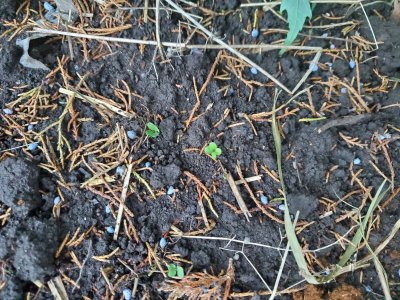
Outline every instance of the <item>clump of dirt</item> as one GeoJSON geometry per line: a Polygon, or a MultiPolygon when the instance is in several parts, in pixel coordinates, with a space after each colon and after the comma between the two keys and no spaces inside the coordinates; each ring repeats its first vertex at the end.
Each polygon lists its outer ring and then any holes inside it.
{"type": "Polygon", "coordinates": [[[323,299],[324,290],[319,287],[314,285],[306,285],[303,291],[297,292],[293,294],[293,300],[319,300],[323,299]]]}
{"type": "Polygon", "coordinates": [[[293,294],[293,300],[324,300],[322,299],[331,300],[359,300],[363,299],[360,290],[353,286],[347,284],[343,284],[334,289],[333,291],[326,293],[323,288],[318,286],[312,285],[306,285],[304,290],[293,294]]]}
{"type": "MultiPolygon", "coordinates": [[[[16,283],[42,281],[55,274],[55,254],[58,247],[59,239],[59,226],[53,219],[43,220],[36,217],[30,217],[19,221],[11,222],[0,231],[0,259],[10,263],[13,269],[6,275],[6,282],[13,282],[18,279],[16,283]]],[[[0,290],[1,299],[14,299],[11,295],[18,293],[21,295],[23,291],[20,285],[17,289],[10,289],[0,290]]]]}
{"type": "Polygon", "coordinates": [[[0,162],[0,202],[11,208],[13,214],[15,214],[19,217],[26,217],[28,213],[37,208],[41,205],[42,201],[39,191],[39,167],[33,163],[21,158],[9,158],[0,162]]]}
{"type": "Polygon", "coordinates": [[[331,300],[359,300],[363,299],[363,295],[361,291],[355,287],[350,285],[344,284],[343,284],[332,291],[329,295],[328,299],[331,300]]]}

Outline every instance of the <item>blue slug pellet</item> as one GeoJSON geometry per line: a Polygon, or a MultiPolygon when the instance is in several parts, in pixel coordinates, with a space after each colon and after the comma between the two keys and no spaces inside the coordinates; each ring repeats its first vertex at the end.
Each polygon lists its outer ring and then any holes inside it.
{"type": "Polygon", "coordinates": [[[30,151],[34,151],[38,148],[38,144],[40,143],[37,142],[35,142],[28,145],[28,150],[30,151]]]}
{"type": "Polygon", "coordinates": [[[361,163],[361,162],[360,158],[356,158],[353,160],[353,164],[356,165],[360,165],[361,163]]]}
{"type": "Polygon", "coordinates": [[[167,191],[167,195],[171,196],[172,195],[176,192],[175,191],[173,187],[174,186],[169,186],[167,191]]]}
{"type": "Polygon", "coordinates": [[[356,63],[352,58],[349,62],[349,67],[352,69],[354,69],[356,65],[356,63]]]}
{"type": "Polygon", "coordinates": [[[164,249],[165,248],[167,244],[167,240],[163,237],[162,239],[161,237],[159,244],[161,249],[164,249]]]}
{"type": "Polygon", "coordinates": [[[61,200],[60,196],[58,196],[54,198],[53,202],[54,206],[55,206],[59,204],[61,200]]]}
{"type": "Polygon", "coordinates": [[[314,72],[318,71],[319,68],[317,64],[315,63],[311,63],[309,67],[312,72],[314,72]]]}
{"type": "Polygon", "coordinates": [[[3,112],[7,115],[12,115],[13,114],[13,110],[8,108],[3,109],[3,112]]]}
{"type": "Polygon", "coordinates": [[[115,231],[113,226],[108,226],[106,229],[108,233],[113,234],[114,232],[115,231]]]}
{"type": "Polygon", "coordinates": [[[259,35],[259,30],[256,28],[254,28],[251,33],[251,35],[253,38],[257,38],[259,35]]]}
{"type": "Polygon", "coordinates": [[[124,289],[123,292],[124,300],[130,300],[132,296],[132,291],[129,289],[124,289]]]}
{"type": "Polygon", "coordinates": [[[253,75],[257,75],[258,73],[258,72],[257,68],[253,67],[252,66],[251,70],[250,70],[253,75]]]}
{"type": "Polygon", "coordinates": [[[260,199],[263,205],[264,203],[264,205],[268,204],[268,197],[267,197],[264,195],[263,194],[260,198],[260,199]]]}
{"type": "Polygon", "coordinates": [[[127,135],[129,139],[135,139],[137,136],[136,132],[131,130],[129,131],[127,131],[127,135]]]}

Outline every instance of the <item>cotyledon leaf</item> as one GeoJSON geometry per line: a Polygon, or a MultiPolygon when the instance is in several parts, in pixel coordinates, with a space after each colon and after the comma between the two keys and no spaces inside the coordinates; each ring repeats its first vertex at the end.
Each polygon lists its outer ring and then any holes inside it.
{"type": "MultiPolygon", "coordinates": [[[[299,32],[300,32],[304,25],[306,18],[311,18],[312,14],[310,5],[309,0],[283,0],[281,4],[280,11],[281,13],[286,10],[288,15],[289,31],[285,41],[285,45],[291,45],[296,38],[299,32]]],[[[283,52],[285,51],[280,51],[283,52]]]]}

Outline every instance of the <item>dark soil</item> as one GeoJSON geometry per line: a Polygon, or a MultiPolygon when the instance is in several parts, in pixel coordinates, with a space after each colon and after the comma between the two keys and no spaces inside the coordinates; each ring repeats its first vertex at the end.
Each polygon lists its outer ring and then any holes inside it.
{"type": "MultiPolygon", "coordinates": [[[[9,151],[0,162],[0,217],[11,207],[11,214],[0,228],[0,299],[22,299],[29,293],[39,299],[52,299],[48,287],[39,288],[33,282],[45,282],[59,275],[62,279],[70,299],[111,299],[110,285],[115,287],[115,299],[121,299],[124,288],[132,289],[134,278],[140,278],[135,299],[166,299],[169,295],[159,290],[167,283],[154,262],[150,265],[147,245],[154,249],[165,236],[169,244],[162,250],[157,248],[158,258],[171,263],[171,254],[180,254],[185,271],[217,274],[227,270],[229,259],[234,258],[235,277],[231,293],[266,290],[265,286],[245,257],[222,249],[227,242],[205,239],[177,239],[169,234],[173,225],[185,232],[205,229],[198,201],[198,187],[187,172],[196,176],[209,191],[218,219],[203,198],[207,218],[215,223],[214,229],[201,235],[236,239],[285,248],[284,226],[259,211],[245,188],[239,189],[252,215],[248,223],[240,211],[223,170],[239,179],[236,166],[240,165],[244,177],[262,174],[262,179],[249,184],[256,197],[280,198],[280,184],[265,172],[265,168],[277,174],[276,154],[271,125],[267,119],[249,121],[243,116],[272,111],[274,89],[262,74],[253,75],[247,67],[242,70],[244,79],[258,81],[249,102],[250,90],[234,73],[229,73],[228,80],[211,79],[188,129],[186,123],[196,102],[193,77],[199,90],[205,82],[218,53],[214,50],[185,51],[181,56],[172,56],[167,64],[158,57],[153,65],[154,47],[146,46],[143,54],[137,45],[108,43],[112,54],[86,61],[82,53],[82,43],[73,42],[74,60],[65,63],[65,70],[71,75],[69,87],[77,86],[80,76],[90,72],[86,82],[91,91],[110,99],[117,99],[113,88],[125,81],[133,93],[131,110],[137,114],[132,120],[115,114],[108,119],[87,102],[74,101],[75,109],[82,119],[76,141],[66,125],[71,119],[69,114],[61,128],[73,149],[111,136],[118,126],[135,131],[139,138],[129,141],[129,160],[138,161],[133,168],[149,183],[157,198],[152,198],[146,187],[132,176],[126,206],[134,215],[129,217],[137,232],[138,242],[131,238],[122,227],[117,242],[107,230],[108,226],[115,226],[118,204],[104,186],[101,190],[110,197],[103,197],[80,185],[93,176],[89,165],[108,163],[99,152],[86,156],[87,163],[72,169],[69,161],[60,172],[66,184],[62,186],[60,176],[44,168],[48,161],[42,147],[32,151],[21,148],[9,151]],[[223,151],[216,162],[198,150],[214,140],[223,151]],[[56,258],[56,253],[68,233],[72,237],[79,228],[79,235],[88,232],[77,245],[67,245],[56,258]],[[156,139],[144,139],[144,124],[149,121],[158,124],[161,133],[156,139]],[[54,199],[62,193],[59,218],[55,212],[54,199]],[[117,254],[104,261],[93,259],[110,253],[119,247],[117,254]],[[75,263],[71,253],[84,265],[81,270],[75,263]],[[175,191],[174,195],[165,194],[171,185],[175,191]],[[106,282],[101,270],[106,272],[111,284],[106,282]],[[79,289],[70,283],[79,279],[79,289]],[[220,90],[229,84],[227,94],[220,90]]],[[[365,195],[359,192],[337,204],[348,193],[367,187],[373,196],[384,179],[372,165],[371,160],[390,179],[391,170],[383,151],[376,151],[378,135],[392,134],[387,149],[395,175],[393,192],[399,187],[400,150],[400,91],[392,80],[382,90],[374,89],[382,85],[382,75],[387,79],[400,78],[400,26],[381,20],[372,12],[374,8],[388,20],[390,11],[387,6],[372,6],[367,9],[377,40],[383,42],[377,51],[364,51],[359,77],[364,85],[362,95],[371,111],[371,116],[358,123],[331,127],[320,134],[318,130],[325,123],[346,116],[357,116],[347,96],[332,94],[332,108],[325,111],[326,121],[300,122],[301,118],[316,117],[302,103],[310,103],[307,94],[302,94],[287,108],[296,112],[283,117],[283,110],[278,113],[283,136],[283,172],[290,212],[299,211],[302,224],[313,222],[300,232],[299,241],[311,250],[336,242],[335,233],[343,235],[356,223],[351,218],[337,219],[360,206],[365,195]],[[348,145],[340,135],[357,138],[362,147],[348,145]],[[327,203],[336,204],[331,215],[327,214],[327,203]],[[360,159],[359,166],[353,163],[356,158],[360,159]],[[353,179],[358,173],[359,183],[353,179]]],[[[58,93],[59,87],[66,87],[59,72],[52,80],[46,79],[47,72],[25,68],[18,63],[22,52],[7,36],[0,39],[0,108],[17,99],[19,94],[42,84],[44,92],[51,95],[55,109],[41,112],[33,130],[38,133],[61,117],[67,98],[58,93]]],[[[277,50],[248,56],[289,87],[293,87],[307,70],[312,57],[289,52],[280,57],[277,50]]],[[[328,100],[327,87],[319,82],[334,76],[351,83],[357,75],[341,55],[328,70],[320,69],[307,80],[304,87],[314,84],[310,94],[316,112],[322,111],[328,100]]],[[[354,286],[367,299],[383,299],[383,293],[372,263],[368,268],[341,276],[334,282],[322,286],[324,297],[344,283],[354,286]]],[[[216,34],[241,43],[254,43],[254,39],[243,31],[253,19],[254,9],[241,9],[242,24],[237,12],[212,18],[212,26],[216,34]]],[[[282,252],[249,245],[243,251],[269,286],[273,286],[280,266],[282,252]]],[[[388,277],[394,299],[399,299],[400,240],[398,234],[379,256],[388,277]]],[[[17,118],[18,108],[11,117],[19,126],[12,127],[2,112],[0,122],[0,151],[24,145],[29,123],[17,118]]],[[[398,193],[385,208],[379,211],[380,224],[370,232],[369,244],[373,250],[385,239],[400,215],[398,193]]],[[[70,55],[68,42],[56,39],[45,45],[32,44],[31,55],[53,69],[57,67],[57,58],[70,55]]],[[[143,11],[135,11],[129,19],[133,27],[114,36],[153,40],[154,23],[138,23],[143,11]]],[[[315,271],[322,272],[337,262],[343,250],[338,244],[316,254],[319,264],[312,262],[315,271]]],[[[176,42],[179,14],[162,14],[161,40],[176,42]]],[[[284,289],[301,280],[295,260],[289,254],[279,287],[284,289]]],[[[16,1],[1,1],[0,6],[0,34],[7,29],[3,23],[14,18],[23,19],[23,15],[16,16],[16,1]]],[[[357,30],[364,39],[373,40],[360,10],[343,19],[365,22],[350,32],[352,36],[357,30]]],[[[207,7],[218,12],[238,9],[240,1],[204,1],[207,7]]],[[[259,22],[259,28],[286,28],[286,24],[268,12],[259,22]]],[[[341,5],[318,5],[313,16],[335,11],[338,17],[347,12],[341,5]]],[[[330,40],[312,38],[304,40],[306,45],[330,48],[330,40]]],[[[53,148],[57,149],[58,131],[54,128],[45,132],[53,148]]],[[[277,208],[279,203],[270,203],[268,211],[278,219],[283,219],[283,213],[277,208]]],[[[266,43],[283,38],[281,34],[260,35],[259,41],[266,43]]],[[[225,60],[217,65],[218,75],[229,71],[225,60]]],[[[98,50],[99,42],[86,41],[91,54],[98,50]]],[[[338,28],[329,31],[329,37],[344,37],[338,28]]],[[[87,21],[93,28],[99,26],[99,16],[87,21]]],[[[332,62],[332,55],[322,54],[321,63],[332,62]]],[[[122,188],[123,178],[116,175],[115,187],[122,188]]],[[[345,42],[332,39],[337,48],[346,48],[345,42]]],[[[205,44],[203,37],[194,36],[192,43],[205,44]]],[[[242,251],[241,245],[233,244],[228,249],[242,251]]],[[[330,24],[329,20],[322,19],[312,25],[330,24]]],[[[291,97],[283,93],[279,105],[291,97]]],[[[369,253],[362,249],[354,260],[369,253]]],[[[39,10],[37,1],[32,1],[32,9],[39,10]]],[[[192,14],[203,14],[199,9],[191,9],[192,14]]],[[[312,35],[321,36],[324,31],[318,30],[312,35]]],[[[252,299],[267,299],[267,296],[256,296],[252,299]]],[[[117,174],[114,167],[107,175],[117,174]]],[[[278,299],[292,299],[290,294],[278,299]]],[[[128,160],[118,162],[127,166],[128,160]]]]}

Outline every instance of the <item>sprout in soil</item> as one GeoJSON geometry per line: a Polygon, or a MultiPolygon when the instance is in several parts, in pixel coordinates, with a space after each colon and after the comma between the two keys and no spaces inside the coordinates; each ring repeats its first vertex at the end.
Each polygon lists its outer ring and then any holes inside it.
{"type": "Polygon", "coordinates": [[[155,138],[160,134],[160,131],[158,127],[154,123],[148,122],[146,125],[147,130],[145,132],[148,137],[155,138]]]}
{"type": "Polygon", "coordinates": [[[173,278],[173,277],[177,277],[181,279],[184,277],[184,269],[180,266],[173,263],[172,263],[168,265],[168,277],[173,278]]]}
{"type": "Polygon", "coordinates": [[[205,153],[210,156],[215,160],[217,157],[218,156],[222,154],[222,150],[219,148],[215,142],[210,142],[208,146],[205,149],[205,153]]]}

